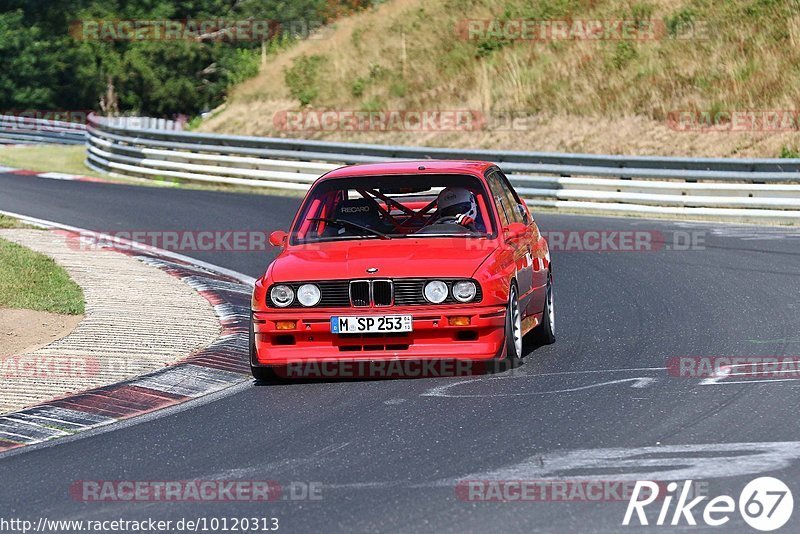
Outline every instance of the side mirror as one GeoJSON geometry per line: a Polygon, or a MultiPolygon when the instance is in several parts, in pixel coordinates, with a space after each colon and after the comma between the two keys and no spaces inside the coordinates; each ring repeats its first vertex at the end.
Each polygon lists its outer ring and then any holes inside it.
{"type": "Polygon", "coordinates": [[[269,242],[272,246],[277,247],[281,247],[285,245],[288,236],[287,232],[280,230],[271,233],[269,237],[269,242]]]}
{"type": "Polygon", "coordinates": [[[504,227],[503,230],[504,234],[507,239],[517,239],[524,235],[528,229],[528,228],[524,223],[514,222],[504,227]]]}
{"type": "Polygon", "coordinates": [[[524,204],[517,204],[516,207],[518,211],[523,219],[524,224],[529,224],[530,222],[530,218],[528,212],[524,204]]]}

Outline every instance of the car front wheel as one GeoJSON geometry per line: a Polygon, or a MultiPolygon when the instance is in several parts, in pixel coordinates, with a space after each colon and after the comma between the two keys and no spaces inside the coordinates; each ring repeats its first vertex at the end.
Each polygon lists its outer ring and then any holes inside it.
{"type": "Polygon", "coordinates": [[[508,307],[506,317],[506,359],[507,363],[510,368],[515,368],[521,363],[522,355],[522,336],[521,315],[516,286],[512,285],[510,290],[508,307]]]}
{"type": "Polygon", "coordinates": [[[555,342],[555,316],[553,286],[552,273],[548,278],[548,283],[546,289],[546,295],[541,324],[534,329],[531,334],[532,340],[538,345],[547,345],[555,342]]]}

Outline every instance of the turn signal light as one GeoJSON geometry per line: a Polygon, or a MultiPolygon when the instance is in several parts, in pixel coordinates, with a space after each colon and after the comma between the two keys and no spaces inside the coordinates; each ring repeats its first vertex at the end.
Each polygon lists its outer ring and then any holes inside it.
{"type": "Polygon", "coordinates": [[[276,324],[276,329],[279,330],[294,330],[296,327],[296,321],[277,321],[276,324]]]}
{"type": "Polygon", "coordinates": [[[470,322],[470,317],[466,316],[456,316],[454,317],[449,317],[448,321],[450,326],[469,326],[471,321],[470,322]]]}

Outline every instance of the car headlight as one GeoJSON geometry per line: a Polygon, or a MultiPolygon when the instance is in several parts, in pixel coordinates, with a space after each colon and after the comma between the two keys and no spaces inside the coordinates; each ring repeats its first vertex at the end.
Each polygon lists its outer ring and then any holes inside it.
{"type": "Polygon", "coordinates": [[[321,297],[320,289],[314,284],[304,284],[297,289],[297,300],[304,306],[309,307],[317,305],[320,301],[321,297]]]}
{"type": "Polygon", "coordinates": [[[448,295],[448,287],[443,281],[431,281],[426,284],[424,288],[424,295],[427,300],[432,303],[437,304],[444,302],[448,295]]]}
{"type": "Polygon", "coordinates": [[[294,300],[294,292],[290,286],[284,285],[275,285],[270,292],[270,297],[273,304],[278,307],[286,307],[292,304],[294,300]]]}
{"type": "Polygon", "coordinates": [[[460,302],[464,303],[472,301],[475,297],[477,293],[477,289],[475,283],[471,281],[459,281],[454,284],[452,290],[454,298],[460,302]]]}

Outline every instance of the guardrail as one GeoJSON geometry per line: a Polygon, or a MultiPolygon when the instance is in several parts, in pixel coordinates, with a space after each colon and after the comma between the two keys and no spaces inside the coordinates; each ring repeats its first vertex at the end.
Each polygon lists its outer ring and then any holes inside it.
{"type": "Polygon", "coordinates": [[[741,159],[648,157],[407,147],[194,133],[150,128],[135,128],[96,116],[90,116],[87,141],[87,166],[119,176],[146,178],[161,177],[202,182],[286,189],[305,190],[322,174],[341,165],[404,159],[464,159],[493,161],[499,164],[529,205],[582,210],[592,212],[631,212],[649,214],[713,216],[740,220],[751,219],[800,222],[800,159],[741,159]]]}
{"type": "Polygon", "coordinates": [[[86,128],[85,124],[35,118],[22,115],[0,115],[0,144],[86,144],[86,128]]]}
{"type": "MultiPolygon", "coordinates": [[[[22,113],[18,115],[0,115],[0,144],[85,144],[87,128],[85,124],[78,122],[68,122],[60,120],[39,118],[22,113]]],[[[159,118],[128,116],[101,119],[107,124],[111,124],[126,130],[134,130],[153,129],[163,131],[183,131],[184,122],[159,118]]],[[[81,115],[86,117],[89,113],[75,113],[76,116],[81,115]]]]}

